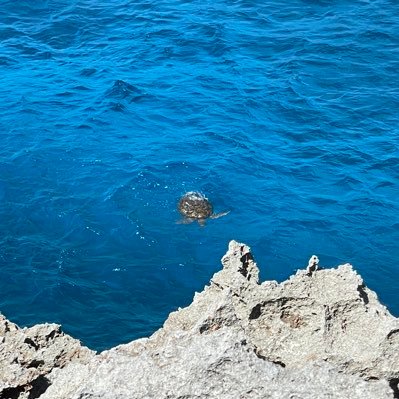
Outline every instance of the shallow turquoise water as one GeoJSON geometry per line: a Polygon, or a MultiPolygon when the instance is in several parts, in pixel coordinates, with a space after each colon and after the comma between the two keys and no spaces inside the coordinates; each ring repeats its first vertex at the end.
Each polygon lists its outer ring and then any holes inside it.
{"type": "Polygon", "coordinates": [[[62,323],[64,330],[98,350],[147,335],[159,328],[170,311],[190,303],[195,290],[200,291],[218,269],[230,238],[250,244],[260,267],[262,279],[284,279],[304,265],[314,252],[326,267],[350,261],[393,313],[399,316],[399,249],[398,185],[399,181],[399,4],[389,1],[293,1],[286,4],[274,1],[92,1],[3,1],[0,7],[0,271],[0,311],[22,326],[46,321],[62,323]],[[176,204],[181,194],[198,189],[211,199],[217,211],[231,210],[227,217],[209,221],[206,226],[175,224],[179,217],[176,204]]]}

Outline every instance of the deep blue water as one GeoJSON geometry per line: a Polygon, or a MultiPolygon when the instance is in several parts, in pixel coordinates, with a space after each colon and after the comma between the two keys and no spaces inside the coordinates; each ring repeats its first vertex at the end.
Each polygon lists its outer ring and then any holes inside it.
{"type": "Polygon", "coordinates": [[[251,245],[264,279],[284,280],[316,253],[324,267],[350,261],[393,314],[399,315],[399,187],[399,3],[392,1],[293,1],[286,2],[249,0],[63,1],[2,1],[0,5],[0,311],[21,325],[55,321],[85,344],[98,350],[150,334],[161,326],[170,311],[190,303],[195,291],[200,291],[219,266],[231,238],[251,245]],[[229,216],[208,222],[206,226],[178,224],[177,201],[184,191],[200,190],[212,200],[216,211],[231,210],[229,216]]]}

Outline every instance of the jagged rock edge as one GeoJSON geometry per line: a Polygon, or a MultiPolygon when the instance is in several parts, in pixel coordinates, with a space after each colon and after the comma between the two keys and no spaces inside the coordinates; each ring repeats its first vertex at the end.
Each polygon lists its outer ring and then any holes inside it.
{"type": "MultiPolygon", "coordinates": [[[[242,292],[250,289],[249,285],[243,286],[241,281],[232,280],[232,285],[223,285],[214,277],[227,269],[226,265],[231,266],[234,262],[227,256],[234,249],[238,261],[235,270],[229,270],[234,274],[236,271],[248,284],[253,283],[259,286],[259,281],[257,280],[258,270],[248,246],[231,241],[228,253],[223,257],[222,262],[224,269],[216,274],[211,280],[211,285],[223,291],[227,289],[232,291],[233,297],[239,297],[242,292]]],[[[45,392],[50,385],[50,381],[46,376],[52,373],[55,368],[61,368],[65,365],[60,364],[53,368],[46,374],[42,374],[33,380],[28,384],[3,389],[0,393],[0,399],[11,398],[19,398],[21,393],[28,389],[29,393],[29,399],[37,398],[45,392]]],[[[359,275],[359,282],[356,288],[359,298],[363,303],[366,308],[370,301],[367,289],[359,275]]],[[[255,320],[261,317],[263,308],[272,301],[264,301],[251,307],[248,320],[255,320]]],[[[210,320],[209,324],[204,323],[198,329],[200,334],[216,331],[221,327],[216,320],[210,320]]],[[[287,367],[283,361],[271,359],[263,354],[261,350],[258,350],[257,346],[253,345],[255,355],[260,359],[272,362],[282,367],[287,367]]],[[[395,398],[399,397],[397,384],[399,380],[399,375],[388,379],[395,398]]],[[[313,263],[311,273],[304,271],[299,271],[296,276],[301,278],[305,275],[312,278],[316,277],[319,272],[313,263]]],[[[39,347],[32,339],[28,337],[23,342],[37,350],[39,347]]],[[[386,335],[387,339],[395,335],[399,328],[394,328],[386,335]]],[[[292,280],[294,276],[285,282],[275,285],[280,287],[292,280]]],[[[5,330],[6,332],[11,331],[7,320],[5,330]]],[[[365,379],[379,379],[382,377],[367,377],[365,374],[365,379]]],[[[54,329],[49,335],[53,334],[52,339],[56,333],[54,329]]],[[[33,360],[30,364],[34,365],[37,360],[33,360]]],[[[278,300],[282,301],[285,298],[279,298],[278,300]]],[[[343,265],[346,267],[350,265],[343,265]]]]}

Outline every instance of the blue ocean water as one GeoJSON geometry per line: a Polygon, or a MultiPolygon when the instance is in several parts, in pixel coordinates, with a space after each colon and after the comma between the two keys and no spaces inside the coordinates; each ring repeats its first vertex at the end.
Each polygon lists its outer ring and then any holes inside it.
{"type": "Polygon", "coordinates": [[[153,333],[172,310],[190,303],[195,291],[200,291],[218,269],[230,238],[250,244],[261,269],[261,278],[281,281],[306,264],[312,253],[318,255],[324,267],[350,261],[393,314],[399,316],[399,200],[399,3],[385,0],[343,1],[294,0],[287,2],[248,0],[66,1],[62,0],[2,1],[0,7],[0,311],[22,326],[42,322],[60,322],[65,330],[97,351],[153,333]],[[176,205],[181,194],[198,189],[212,200],[216,212],[230,210],[230,215],[205,224],[175,224],[179,217],[176,205]]]}

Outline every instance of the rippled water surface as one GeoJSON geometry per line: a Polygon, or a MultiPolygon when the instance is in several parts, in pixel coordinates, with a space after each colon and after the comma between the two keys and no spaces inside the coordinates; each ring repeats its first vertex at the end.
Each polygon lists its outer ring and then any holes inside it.
{"type": "Polygon", "coordinates": [[[399,200],[399,4],[393,1],[294,1],[285,2],[248,0],[66,1],[32,1],[2,1],[0,7],[0,293],[0,310],[10,319],[24,326],[44,321],[62,323],[64,330],[98,350],[150,334],[161,326],[169,312],[190,303],[195,291],[200,291],[218,269],[230,238],[249,243],[261,268],[262,279],[282,280],[306,264],[311,254],[316,253],[325,267],[350,261],[393,313],[399,316],[399,200]],[[205,225],[174,223],[180,218],[175,203],[188,190],[200,190],[212,200],[216,212],[230,210],[230,214],[205,225]]]}

